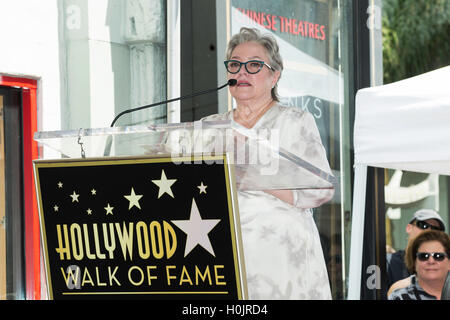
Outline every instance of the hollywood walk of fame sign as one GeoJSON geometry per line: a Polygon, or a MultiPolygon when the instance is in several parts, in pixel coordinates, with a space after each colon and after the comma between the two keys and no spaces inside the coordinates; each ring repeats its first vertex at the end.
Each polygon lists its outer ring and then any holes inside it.
{"type": "Polygon", "coordinates": [[[200,158],[122,158],[41,160],[35,161],[35,172],[39,203],[41,230],[44,249],[48,289],[50,298],[55,299],[209,299],[246,299],[246,284],[232,167],[224,154],[200,158]]]}

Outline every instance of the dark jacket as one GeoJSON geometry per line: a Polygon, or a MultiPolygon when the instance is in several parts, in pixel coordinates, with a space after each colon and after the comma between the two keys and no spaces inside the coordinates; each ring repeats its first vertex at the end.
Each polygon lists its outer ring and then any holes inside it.
{"type": "Polygon", "coordinates": [[[387,254],[387,271],[388,285],[388,289],[394,283],[399,280],[409,277],[410,275],[406,267],[404,258],[405,254],[405,250],[400,250],[392,254],[387,254]]]}

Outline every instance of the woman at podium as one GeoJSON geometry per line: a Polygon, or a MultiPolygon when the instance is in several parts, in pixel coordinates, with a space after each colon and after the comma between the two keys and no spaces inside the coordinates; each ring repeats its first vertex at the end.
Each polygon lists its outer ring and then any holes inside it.
{"type": "MultiPolygon", "coordinates": [[[[331,295],[327,272],[317,228],[313,219],[311,208],[317,207],[331,199],[335,189],[312,189],[291,190],[238,191],[238,199],[249,296],[250,299],[331,299],[331,295]]],[[[276,132],[279,138],[279,146],[327,173],[331,172],[315,121],[311,114],[297,108],[281,106],[277,92],[277,84],[283,69],[283,64],[276,39],[270,35],[260,33],[257,29],[243,28],[228,43],[225,65],[228,73],[228,79],[235,79],[238,83],[228,88],[238,107],[226,113],[210,116],[202,120],[230,120],[234,126],[245,130],[255,131],[264,129],[276,132]]]]}

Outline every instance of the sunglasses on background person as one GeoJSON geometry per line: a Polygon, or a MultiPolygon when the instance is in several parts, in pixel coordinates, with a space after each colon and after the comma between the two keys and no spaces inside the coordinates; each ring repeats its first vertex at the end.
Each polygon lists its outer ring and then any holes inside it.
{"type": "Polygon", "coordinates": [[[426,230],[428,229],[442,231],[444,230],[439,226],[435,226],[428,223],[424,221],[420,221],[416,220],[415,225],[419,228],[423,230],[426,230]]]}
{"type": "Polygon", "coordinates": [[[430,252],[432,253],[424,252],[418,252],[416,255],[417,258],[421,261],[427,261],[430,257],[434,257],[432,258],[436,261],[442,262],[447,256],[447,254],[443,252],[430,252]]]}

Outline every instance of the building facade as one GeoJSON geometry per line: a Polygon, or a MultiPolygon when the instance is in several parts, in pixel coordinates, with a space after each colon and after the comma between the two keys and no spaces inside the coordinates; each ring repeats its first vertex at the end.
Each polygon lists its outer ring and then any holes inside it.
{"type": "MultiPolygon", "coordinates": [[[[34,132],[108,127],[117,114],[128,109],[220,86],[226,82],[226,73],[223,65],[227,40],[244,25],[274,34],[280,46],[285,68],[278,89],[284,105],[309,111],[315,118],[333,173],[340,183],[331,202],[313,211],[319,231],[334,299],[345,299],[347,290],[352,198],[352,142],[355,92],[360,88],[382,83],[381,46],[381,0],[285,0],[281,1],[231,0],[20,0],[0,3],[0,39],[3,44],[0,54],[0,83],[1,131],[0,194],[3,226],[0,230],[0,299],[46,299],[46,291],[39,235],[39,225],[31,163],[32,159],[62,156],[32,140],[34,132]],[[13,150],[14,139],[20,139],[20,148],[13,150]]],[[[211,114],[230,110],[234,103],[225,89],[213,94],[204,95],[133,113],[120,118],[115,126],[194,121],[211,114]]],[[[364,261],[363,271],[370,265],[382,266],[385,261],[378,259],[386,241],[369,241],[372,251],[364,261]]],[[[383,221],[369,227],[371,236],[384,235],[384,210],[370,204],[366,216],[375,217],[380,214],[383,221]]],[[[378,297],[382,285],[368,286],[366,296],[378,297]]],[[[363,273],[363,282],[372,275],[370,271],[363,273]]],[[[380,177],[374,174],[369,180],[373,182],[380,177]]],[[[371,191],[383,190],[384,183],[371,191]]]]}

